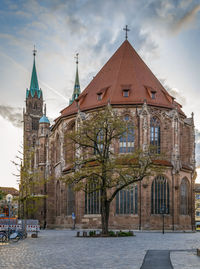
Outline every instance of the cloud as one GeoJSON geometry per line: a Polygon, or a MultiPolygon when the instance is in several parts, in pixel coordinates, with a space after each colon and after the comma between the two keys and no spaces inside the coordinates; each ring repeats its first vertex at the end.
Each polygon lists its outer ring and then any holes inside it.
{"type": "Polygon", "coordinates": [[[171,95],[175,98],[176,98],[177,103],[178,102],[182,105],[186,105],[186,98],[181,94],[177,88],[173,88],[171,87],[167,84],[165,79],[159,79],[161,83],[164,87],[169,93],[171,95]]]}
{"type": "Polygon", "coordinates": [[[175,33],[179,32],[179,31],[188,27],[194,22],[197,14],[200,10],[200,4],[199,4],[197,5],[196,5],[190,10],[178,21],[177,22],[175,25],[174,30],[175,33]]]}
{"type": "Polygon", "coordinates": [[[14,126],[20,128],[22,128],[22,112],[21,108],[17,108],[9,106],[4,105],[0,105],[0,116],[11,123],[14,126]]]}

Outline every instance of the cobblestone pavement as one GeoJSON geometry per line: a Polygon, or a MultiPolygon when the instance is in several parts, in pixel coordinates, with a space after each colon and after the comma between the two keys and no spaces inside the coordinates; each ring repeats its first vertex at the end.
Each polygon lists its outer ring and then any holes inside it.
{"type": "Polygon", "coordinates": [[[174,269],[200,269],[200,257],[195,256],[194,249],[200,248],[200,233],[166,233],[166,234],[150,232],[136,232],[134,237],[112,238],[79,238],[75,237],[76,232],[68,230],[46,230],[39,233],[39,238],[31,238],[4,246],[0,245],[0,268],[13,269],[11,268],[22,269],[26,269],[30,268],[35,269],[107,269],[138,269],[141,267],[146,251],[151,249],[156,250],[173,250],[171,253],[171,258],[174,269]]]}

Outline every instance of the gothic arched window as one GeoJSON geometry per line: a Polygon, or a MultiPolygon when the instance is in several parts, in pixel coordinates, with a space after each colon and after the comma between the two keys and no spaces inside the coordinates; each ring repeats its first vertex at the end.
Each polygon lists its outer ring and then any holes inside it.
{"type": "Polygon", "coordinates": [[[32,122],[32,130],[38,130],[39,126],[39,122],[38,119],[34,119],[33,117],[32,122]]]}
{"type": "Polygon", "coordinates": [[[188,215],[189,213],[189,186],[187,178],[183,178],[181,182],[180,189],[180,214],[183,215],[188,215]]]}
{"type": "Polygon", "coordinates": [[[101,207],[100,194],[100,190],[97,190],[97,185],[95,183],[91,183],[86,185],[85,196],[85,214],[100,214],[101,212],[101,207]]]}
{"type": "Polygon", "coordinates": [[[37,110],[37,102],[35,102],[33,108],[33,109],[37,110]]]}
{"type": "Polygon", "coordinates": [[[72,215],[73,212],[75,212],[75,194],[73,189],[71,185],[68,185],[67,188],[67,198],[66,196],[67,200],[66,198],[67,202],[67,215],[72,215]]]}
{"type": "Polygon", "coordinates": [[[154,152],[159,154],[160,152],[160,122],[157,117],[153,117],[151,118],[150,131],[150,143],[153,147],[153,149],[152,149],[154,152]]]}
{"type": "Polygon", "coordinates": [[[61,196],[60,183],[61,182],[57,181],[56,186],[56,216],[59,216],[61,212],[60,211],[60,206],[61,206],[60,204],[61,200],[60,202],[61,198],[60,200],[61,196]]]}
{"type": "Polygon", "coordinates": [[[125,115],[124,119],[127,123],[127,131],[120,137],[119,150],[120,153],[129,153],[134,151],[134,129],[133,125],[129,122],[130,118],[129,115],[125,115]]]}
{"type": "Polygon", "coordinates": [[[153,180],[151,190],[151,214],[169,214],[170,207],[169,202],[169,185],[167,179],[163,176],[158,176],[153,180]]]}
{"type": "Polygon", "coordinates": [[[70,164],[73,163],[75,156],[75,145],[73,141],[68,137],[68,134],[73,133],[75,129],[75,122],[73,121],[71,122],[70,122],[66,131],[65,138],[64,148],[65,156],[65,160],[66,164],[70,164]]]}
{"type": "Polygon", "coordinates": [[[103,152],[104,140],[104,135],[103,130],[98,130],[96,134],[97,136],[97,137],[94,143],[94,153],[95,155],[99,153],[99,152],[103,152]]]}
{"type": "Polygon", "coordinates": [[[61,148],[60,143],[60,139],[58,134],[56,137],[56,163],[60,161],[60,156],[61,152],[60,151],[61,148]]]}
{"type": "Polygon", "coordinates": [[[136,184],[135,186],[133,186],[129,189],[124,189],[118,192],[116,196],[116,214],[137,214],[138,210],[138,188],[136,184]]]}

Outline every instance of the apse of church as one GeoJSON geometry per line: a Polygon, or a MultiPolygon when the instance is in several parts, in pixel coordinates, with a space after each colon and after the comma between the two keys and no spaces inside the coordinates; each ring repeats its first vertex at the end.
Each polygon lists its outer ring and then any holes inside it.
{"type": "Polygon", "coordinates": [[[162,214],[165,214],[165,228],[172,230],[191,230],[194,226],[194,175],[195,167],[194,134],[194,122],[193,115],[188,119],[184,113],[181,106],[165,89],[126,39],[81,94],[78,70],[78,53],[76,57],[76,70],[73,94],[68,106],[62,110],[60,115],[51,127],[45,111],[43,114],[43,101],[42,92],[39,88],[35,65],[35,54],[30,88],[27,92],[26,101],[26,111],[24,115],[24,136],[29,146],[35,147],[35,167],[42,169],[45,180],[44,186],[39,190],[46,194],[46,198],[37,216],[42,223],[46,223],[48,227],[72,227],[72,212],[76,214],[76,226],[83,228],[100,228],[101,221],[100,212],[101,208],[100,201],[100,194],[96,192],[86,195],[82,192],[73,192],[72,186],[67,186],[59,178],[64,175],[72,173],[73,159],[76,149],[75,145],[69,145],[66,140],[66,134],[74,128],[78,128],[81,121],[82,125],[87,114],[109,105],[122,116],[132,129],[131,135],[124,136],[112,146],[116,154],[127,154],[138,148],[147,149],[151,144],[155,152],[164,156],[162,164],[165,168],[164,173],[146,178],[125,190],[121,190],[113,201],[111,206],[109,222],[109,227],[119,229],[141,229],[158,230],[162,228],[162,214]]]}

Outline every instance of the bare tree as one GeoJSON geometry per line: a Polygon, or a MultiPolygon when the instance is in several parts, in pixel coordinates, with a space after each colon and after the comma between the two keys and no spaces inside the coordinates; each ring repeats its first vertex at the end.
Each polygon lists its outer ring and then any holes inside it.
{"type": "Polygon", "coordinates": [[[46,180],[42,175],[38,168],[34,166],[34,159],[35,153],[34,148],[30,147],[24,146],[24,152],[18,151],[18,155],[16,157],[16,161],[12,161],[16,168],[18,172],[14,175],[18,178],[19,186],[19,195],[18,199],[19,203],[19,217],[24,219],[31,218],[34,216],[40,206],[46,195],[41,195],[38,191],[44,184],[46,180]]]}

